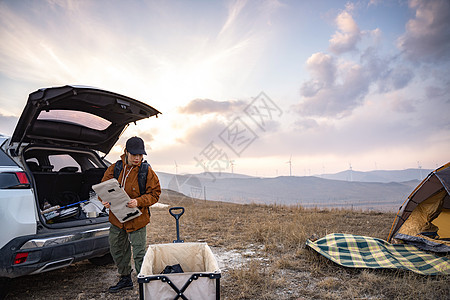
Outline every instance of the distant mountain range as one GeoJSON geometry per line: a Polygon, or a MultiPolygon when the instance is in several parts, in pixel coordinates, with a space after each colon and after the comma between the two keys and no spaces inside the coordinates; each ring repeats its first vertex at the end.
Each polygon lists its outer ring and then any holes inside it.
{"type": "Polygon", "coordinates": [[[306,207],[330,208],[336,207],[383,211],[396,211],[406,198],[427,174],[433,170],[415,169],[406,170],[358,172],[350,170],[333,174],[300,177],[294,176],[284,176],[272,178],[263,178],[231,173],[209,173],[177,175],[161,172],[157,172],[162,188],[173,190],[191,197],[216,201],[222,201],[245,204],[253,203],[287,205],[300,205],[306,207]]]}
{"type": "Polygon", "coordinates": [[[379,170],[364,172],[348,170],[333,174],[324,174],[317,176],[325,179],[341,180],[348,181],[371,182],[382,182],[386,183],[391,182],[402,182],[414,180],[421,180],[434,170],[428,169],[406,169],[404,170],[379,170]]]}

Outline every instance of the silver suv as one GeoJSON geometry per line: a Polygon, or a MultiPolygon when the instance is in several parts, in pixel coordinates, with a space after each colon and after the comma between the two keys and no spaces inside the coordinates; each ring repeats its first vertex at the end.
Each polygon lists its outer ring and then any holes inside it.
{"type": "Polygon", "coordinates": [[[91,87],[71,86],[44,88],[31,93],[12,137],[0,136],[0,277],[12,278],[29,274],[34,274],[61,268],[81,260],[88,259],[94,263],[101,264],[109,260],[108,231],[109,227],[107,211],[101,209],[91,212],[86,212],[85,207],[95,204],[95,194],[90,187],[100,181],[108,164],[103,158],[109,152],[129,123],[153,116],[157,116],[160,112],[152,107],[129,97],[91,87]]]}

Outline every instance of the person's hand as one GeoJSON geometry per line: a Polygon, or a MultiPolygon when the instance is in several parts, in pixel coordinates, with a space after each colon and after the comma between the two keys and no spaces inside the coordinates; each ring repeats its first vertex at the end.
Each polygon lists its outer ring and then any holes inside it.
{"type": "Polygon", "coordinates": [[[110,208],[110,204],[111,203],[107,202],[102,201],[102,203],[104,206],[105,207],[109,209],[110,208]]]}
{"type": "Polygon", "coordinates": [[[129,208],[133,208],[137,207],[137,200],[135,199],[131,199],[127,204],[127,205],[129,208]]]}

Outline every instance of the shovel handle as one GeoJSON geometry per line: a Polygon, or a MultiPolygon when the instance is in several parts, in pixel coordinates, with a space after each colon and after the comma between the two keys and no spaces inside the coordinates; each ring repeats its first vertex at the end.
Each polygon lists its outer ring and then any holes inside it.
{"type": "Polygon", "coordinates": [[[173,207],[169,209],[169,213],[177,220],[179,220],[179,219],[184,213],[184,207],[173,207]],[[172,212],[175,210],[181,210],[181,212],[177,213],[172,212]]]}

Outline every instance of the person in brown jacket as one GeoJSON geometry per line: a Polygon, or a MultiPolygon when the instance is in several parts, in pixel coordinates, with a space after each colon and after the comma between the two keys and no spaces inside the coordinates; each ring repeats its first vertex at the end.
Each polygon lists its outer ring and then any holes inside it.
{"type": "MultiPolygon", "coordinates": [[[[149,207],[158,202],[161,191],[159,180],[157,176],[149,165],[146,181],[145,193],[141,194],[139,189],[138,178],[139,169],[143,161],[143,155],[146,155],[144,141],[138,137],[133,137],[127,140],[124,153],[121,157],[122,165],[122,169],[117,179],[121,187],[123,188],[130,198],[127,206],[133,208],[137,207],[143,214],[122,224],[110,210],[109,214],[110,228],[109,237],[110,251],[118,270],[119,275],[121,276],[119,282],[114,286],[109,287],[108,291],[113,293],[123,290],[128,290],[133,288],[133,283],[131,277],[132,270],[131,263],[131,254],[133,251],[133,257],[137,274],[139,274],[145,254],[146,248],[146,226],[150,221],[149,207]]],[[[107,168],[101,182],[114,178],[114,171],[116,163],[107,168]]],[[[105,199],[101,199],[102,203],[106,208],[110,208],[110,203],[105,199]]]]}

